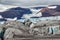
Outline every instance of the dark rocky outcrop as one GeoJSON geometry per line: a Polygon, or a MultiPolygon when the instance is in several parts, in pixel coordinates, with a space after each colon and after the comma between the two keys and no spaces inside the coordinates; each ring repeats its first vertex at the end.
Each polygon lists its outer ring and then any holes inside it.
{"type": "MultiPolygon", "coordinates": [[[[0,11],[0,15],[5,18],[12,18],[17,17],[18,19],[22,19],[20,18],[25,14],[31,14],[32,13],[30,9],[29,8],[25,8],[17,7],[16,8],[12,8],[5,10],[7,11],[1,12],[0,11]]],[[[3,18],[3,20],[4,20],[4,19],[3,18]]]]}
{"type": "Polygon", "coordinates": [[[43,9],[39,11],[39,12],[37,13],[42,12],[42,17],[46,17],[53,16],[60,16],[60,6],[58,5],[50,5],[52,6],[56,6],[58,7],[54,9],[50,9],[46,7],[45,8],[41,8],[43,9]]]}

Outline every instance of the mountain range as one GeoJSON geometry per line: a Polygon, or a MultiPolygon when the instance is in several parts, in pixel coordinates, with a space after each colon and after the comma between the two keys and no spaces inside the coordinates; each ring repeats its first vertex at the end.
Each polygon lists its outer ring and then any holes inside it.
{"type": "MultiPolygon", "coordinates": [[[[8,9],[5,11],[4,12],[0,12],[0,14],[3,18],[14,18],[14,17],[17,17],[17,19],[21,19],[21,18],[24,14],[32,14],[32,11],[30,10],[30,8],[21,8],[22,7],[10,8],[10,9],[8,9]]],[[[45,12],[42,12],[42,17],[55,16],[46,11],[45,12]]],[[[49,10],[53,10],[54,11],[60,12],[60,6],[57,6],[57,8],[56,9],[49,9],[49,10]]],[[[33,9],[36,9],[37,10],[42,8],[46,8],[46,7],[33,7],[33,9]]],[[[56,15],[55,15],[56,16],[56,15]]],[[[1,20],[1,19],[0,20],[1,20]]],[[[3,20],[4,20],[4,19],[3,20]]]]}

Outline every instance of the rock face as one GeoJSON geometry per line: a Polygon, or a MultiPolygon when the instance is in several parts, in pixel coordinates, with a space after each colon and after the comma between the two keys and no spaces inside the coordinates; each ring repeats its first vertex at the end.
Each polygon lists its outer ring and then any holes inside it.
{"type": "MultiPolygon", "coordinates": [[[[28,20],[23,23],[16,20],[14,21],[5,21],[4,24],[0,25],[1,28],[4,28],[6,29],[4,35],[4,40],[17,40],[15,38],[25,38],[26,39],[31,38],[31,39],[36,37],[37,36],[42,37],[51,35],[49,36],[53,36],[52,35],[54,36],[55,34],[53,33],[55,33],[54,30],[53,30],[56,25],[58,25],[56,26],[60,25],[60,21],[56,20],[50,21],[52,20],[40,21],[36,23],[32,23],[30,22],[32,21],[28,20]],[[33,26],[30,25],[33,24],[33,26]],[[51,28],[51,26],[52,26],[52,27],[51,28]],[[54,35],[53,35],[53,34],[54,34],[54,35]]],[[[56,34],[59,33],[60,35],[60,32],[59,27],[55,27],[59,29],[57,30],[59,30],[56,34]]],[[[3,29],[1,29],[1,30],[2,30],[3,29]]],[[[21,40],[22,40],[23,39],[21,39],[21,40]]]]}
{"type": "Polygon", "coordinates": [[[18,21],[6,21],[3,25],[4,28],[6,28],[6,30],[4,34],[4,40],[13,40],[14,38],[13,39],[14,35],[24,35],[22,34],[26,35],[25,34],[27,35],[29,32],[29,27],[27,27],[22,23],[18,21]]]}
{"type": "Polygon", "coordinates": [[[0,15],[5,18],[12,18],[17,17],[19,19],[25,14],[31,14],[32,13],[30,9],[29,8],[25,8],[17,7],[15,8],[11,8],[3,12],[0,12],[0,15]],[[6,15],[7,15],[7,16],[6,17],[6,15]]]}
{"type": "MultiPolygon", "coordinates": [[[[52,6],[56,6],[58,7],[54,9],[50,8],[52,9],[45,7],[46,8],[41,8],[43,9],[39,11],[42,12],[42,17],[46,17],[53,16],[59,16],[60,14],[60,5],[50,5],[52,6]]],[[[39,12],[38,11],[38,13],[39,13],[39,12]]]]}
{"type": "MultiPolygon", "coordinates": [[[[54,35],[58,33],[59,32],[54,31],[56,30],[60,30],[56,28],[59,28],[60,24],[60,22],[56,20],[52,20],[54,21],[50,20],[46,21],[48,20],[45,21],[39,21],[36,23],[32,23],[32,25],[30,27],[31,31],[30,29],[30,33],[31,33],[35,34],[36,32],[36,34],[41,36],[41,35],[45,36],[43,35],[51,35],[49,34],[54,35]]],[[[59,33],[59,34],[60,34],[60,33],[59,33]]]]}
{"type": "Polygon", "coordinates": [[[2,25],[6,28],[15,28],[20,29],[26,31],[24,30],[28,30],[28,27],[27,27],[22,23],[18,21],[7,21],[2,25]]]}
{"type": "Polygon", "coordinates": [[[5,32],[4,36],[4,40],[14,40],[14,35],[23,35],[24,31],[23,33],[21,30],[13,28],[8,28],[5,32]]]}
{"type": "MultiPolygon", "coordinates": [[[[5,21],[3,25],[1,25],[1,28],[5,28],[6,29],[4,34],[4,40],[15,40],[15,38],[25,38],[25,39],[31,38],[31,39],[37,36],[42,37],[44,36],[50,35],[50,34],[53,35],[53,32],[54,31],[53,28],[54,26],[56,26],[56,25],[60,25],[60,22],[59,21],[50,21],[49,19],[48,21],[40,21],[34,24],[34,23],[31,23],[31,21],[30,20],[25,21],[24,23],[20,22],[16,20],[15,21],[5,21]],[[33,24],[33,26],[30,25],[33,24]],[[50,28],[50,26],[53,26],[50,28]],[[47,24],[45,25],[45,24],[47,24]],[[55,24],[57,24],[55,25],[55,24]],[[44,22],[45,22],[45,23],[44,22]],[[49,28],[50,28],[50,29],[49,28]],[[52,29],[51,28],[52,28],[52,29]]],[[[58,27],[58,28],[60,28],[58,27]]],[[[59,31],[58,31],[60,33],[59,31]]],[[[55,35],[55,34],[54,34],[55,35]]]]}

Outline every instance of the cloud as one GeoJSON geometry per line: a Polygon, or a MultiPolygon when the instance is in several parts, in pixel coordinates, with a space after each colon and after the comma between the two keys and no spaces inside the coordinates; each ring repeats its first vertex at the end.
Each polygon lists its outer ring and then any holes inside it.
{"type": "Polygon", "coordinates": [[[29,6],[42,5],[48,5],[53,4],[51,5],[56,4],[60,4],[60,0],[0,0],[1,5],[2,4],[11,5],[24,6],[29,6]]]}
{"type": "Polygon", "coordinates": [[[0,14],[0,19],[3,18],[0,14]]]}
{"type": "Polygon", "coordinates": [[[17,7],[17,6],[6,5],[0,4],[0,12],[6,11],[6,10],[10,8],[17,7]]]}

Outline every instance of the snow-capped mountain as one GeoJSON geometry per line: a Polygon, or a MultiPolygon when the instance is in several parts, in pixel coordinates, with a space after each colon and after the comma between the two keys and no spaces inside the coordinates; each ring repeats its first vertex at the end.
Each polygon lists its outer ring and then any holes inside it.
{"type": "MultiPolygon", "coordinates": [[[[53,14],[51,13],[47,11],[53,10],[55,12],[56,10],[56,12],[60,12],[60,6],[57,5],[57,8],[52,9],[53,7],[52,6],[48,7],[34,7],[28,8],[16,7],[11,7],[6,10],[2,12],[0,12],[1,17],[0,15],[1,18],[6,20],[6,19],[10,18],[8,19],[14,19],[16,16],[17,19],[26,18],[31,18],[35,17],[33,18],[37,17],[35,18],[40,17],[47,17],[51,16],[55,16],[57,15],[53,15],[54,13],[53,14]],[[42,9],[44,8],[49,10],[42,12],[41,13],[41,9],[43,11],[42,9]]],[[[56,13],[56,14],[57,14],[58,13],[56,13]]],[[[60,15],[60,14],[59,13],[59,15],[60,15]]]]}
{"type": "Polygon", "coordinates": [[[17,17],[17,19],[21,19],[21,17],[25,14],[30,14],[33,13],[29,10],[31,9],[26,8],[16,7],[17,8],[12,8],[5,10],[7,11],[0,12],[0,15],[4,18],[13,18],[17,17]]]}
{"type": "MultiPolygon", "coordinates": [[[[36,7],[31,9],[30,8],[26,8],[16,7],[12,7],[14,8],[10,8],[2,12],[0,12],[0,15],[4,18],[12,18],[17,17],[17,19],[22,19],[20,18],[26,16],[30,17],[36,17],[34,16],[39,17],[35,14],[41,9],[36,9],[36,7]]],[[[27,18],[28,17],[26,17],[26,18],[27,18]]]]}

